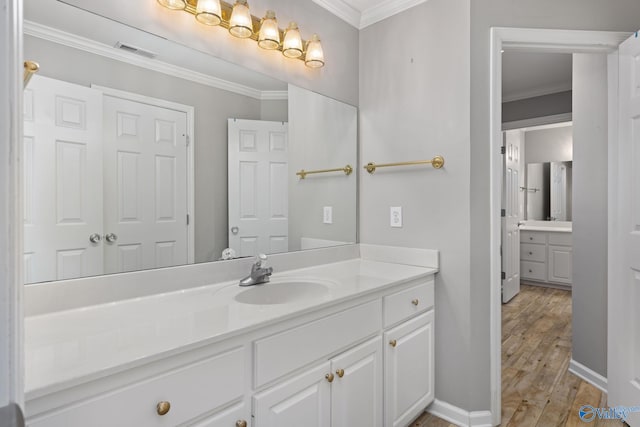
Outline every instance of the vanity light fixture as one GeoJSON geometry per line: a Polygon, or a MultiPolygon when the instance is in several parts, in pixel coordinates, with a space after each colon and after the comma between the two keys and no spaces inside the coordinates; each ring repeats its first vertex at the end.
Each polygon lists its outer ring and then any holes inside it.
{"type": "Polygon", "coordinates": [[[300,58],[303,54],[303,45],[302,41],[297,24],[295,22],[291,22],[287,28],[284,33],[284,37],[282,49],[282,52],[285,57],[292,58],[300,58]]]}
{"type": "Polygon", "coordinates": [[[323,49],[319,37],[314,34],[310,40],[306,41],[302,39],[299,28],[295,22],[291,22],[284,31],[278,27],[274,11],[268,10],[262,20],[250,14],[249,7],[246,0],[236,0],[233,5],[223,0],[157,0],[158,4],[171,10],[182,10],[195,16],[197,21],[205,25],[212,26],[218,25],[228,30],[233,36],[241,38],[249,38],[257,42],[263,50],[280,50],[285,57],[302,60],[308,68],[321,68],[325,65],[323,49]]]}
{"type": "Polygon", "coordinates": [[[186,8],[187,4],[185,0],[157,0],[159,4],[169,9],[174,10],[183,10],[186,8]]]}
{"type": "Polygon", "coordinates": [[[280,32],[277,23],[275,12],[271,10],[268,10],[265,15],[261,23],[258,39],[258,46],[267,50],[276,50],[280,45],[280,32]]]}
{"type": "Polygon", "coordinates": [[[229,22],[229,32],[234,36],[240,38],[250,38],[253,34],[252,17],[249,11],[249,8],[246,0],[236,0],[235,4],[234,4],[229,22]]]}
{"type": "Polygon", "coordinates": [[[222,21],[222,12],[220,2],[219,0],[197,0],[196,13],[196,20],[201,23],[205,25],[214,26],[219,25],[222,21]]]}

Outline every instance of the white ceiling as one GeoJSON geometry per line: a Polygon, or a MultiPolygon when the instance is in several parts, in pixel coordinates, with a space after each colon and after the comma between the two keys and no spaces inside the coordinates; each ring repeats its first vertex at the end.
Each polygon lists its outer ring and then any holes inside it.
{"type": "Polygon", "coordinates": [[[422,3],[428,0],[312,0],[317,4],[321,6],[353,26],[359,29],[363,28],[422,3]]]}
{"type": "Polygon", "coordinates": [[[503,67],[502,76],[503,102],[506,102],[571,90],[572,86],[572,54],[510,51],[505,51],[502,56],[503,67]]]}

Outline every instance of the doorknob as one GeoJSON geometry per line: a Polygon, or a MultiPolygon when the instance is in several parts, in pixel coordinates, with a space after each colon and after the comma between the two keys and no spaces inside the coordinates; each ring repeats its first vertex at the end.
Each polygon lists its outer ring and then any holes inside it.
{"type": "Polygon", "coordinates": [[[236,226],[232,227],[231,230],[232,234],[238,234],[239,230],[240,229],[236,226]]]}
{"type": "Polygon", "coordinates": [[[118,238],[118,236],[117,235],[113,233],[108,233],[110,234],[105,235],[105,240],[109,243],[114,243],[118,238]]]}
{"type": "Polygon", "coordinates": [[[101,235],[97,233],[93,233],[95,234],[91,234],[89,238],[90,242],[95,244],[100,243],[100,242],[102,239],[101,235]]]}

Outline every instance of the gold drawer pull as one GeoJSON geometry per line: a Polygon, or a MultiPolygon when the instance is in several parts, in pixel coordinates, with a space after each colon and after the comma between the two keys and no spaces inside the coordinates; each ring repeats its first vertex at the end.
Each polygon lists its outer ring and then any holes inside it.
{"type": "Polygon", "coordinates": [[[532,253],[530,250],[529,255],[533,255],[533,251],[532,253]]]}
{"type": "Polygon", "coordinates": [[[162,401],[157,404],[157,414],[161,416],[162,416],[168,413],[171,407],[170,402],[166,401],[162,401]]]}
{"type": "Polygon", "coordinates": [[[338,369],[337,371],[336,369],[336,373],[340,379],[341,378],[344,376],[344,370],[342,369],[338,369]]]}
{"type": "Polygon", "coordinates": [[[326,380],[330,383],[334,380],[334,375],[331,373],[329,373],[325,375],[326,380]]]}
{"type": "Polygon", "coordinates": [[[238,420],[235,425],[237,426],[235,427],[247,427],[247,422],[244,420],[238,420]]]}
{"type": "Polygon", "coordinates": [[[391,346],[395,348],[397,344],[397,342],[394,338],[394,340],[391,340],[389,343],[391,346]]]}
{"type": "Polygon", "coordinates": [[[413,298],[412,303],[414,306],[418,306],[419,305],[419,301],[418,299],[414,299],[413,298]]]}

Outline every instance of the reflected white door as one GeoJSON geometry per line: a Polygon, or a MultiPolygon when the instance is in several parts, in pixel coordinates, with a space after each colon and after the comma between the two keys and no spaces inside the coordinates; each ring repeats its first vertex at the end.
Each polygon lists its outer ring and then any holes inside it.
{"type": "Polygon", "coordinates": [[[252,256],[261,253],[276,253],[288,251],[288,124],[283,122],[228,119],[228,181],[229,247],[235,250],[237,256],[252,256]]]}
{"type": "Polygon", "coordinates": [[[562,221],[566,221],[567,213],[567,172],[566,165],[560,162],[551,162],[550,167],[551,182],[550,187],[550,215],[552,220],[562,221]]]}
{"type": "Polygon", "coordinates": [[[40,76],[34,76],[24,94],[24,229],[25,283],[73,278],[101,274],[103,270],[103,246],[101,241],[91,242],[90,235],[102,236],[102,93],[96,90],[40,76]]]}
{"type": "Polygon", "coordinates": [[[520,210],[519,195],[519,186],[521,171],[520,157],[523,134],[522,130],[504,131],[504,142],[505,148],[503,173],[502,220],[502,270],[503,274],[502,287],[502,295],[503,303],[507,302],[520,292],[520,235],[518,222],[522,218],[520,210]]]}
{"type": "MultiPolygon", "coordinates": [[[[633,36],[619,47],[619,67],[618,98],[619,102],[618,151],[610,163],[613,173],[617,175],[617,189],[613,189],[615,206],[614,215],[610,222],[610,246],[608,291],[608,402],[610,406],[640,407],[640,309],[640,226],[640,134],[640,38],[633,36]]],[[[640,426],[640,412],[633,412],[626,420],[629,425],[636,427],[640,426]]]]}
{"type": "Polygon", "coordinates": [[[186,113],[117,97],[104,95],[104,172],[105,186],[104,227],[105,273],[113,273],[186,264],[188,239],[187,218],[187,120],[186,113]]]}

